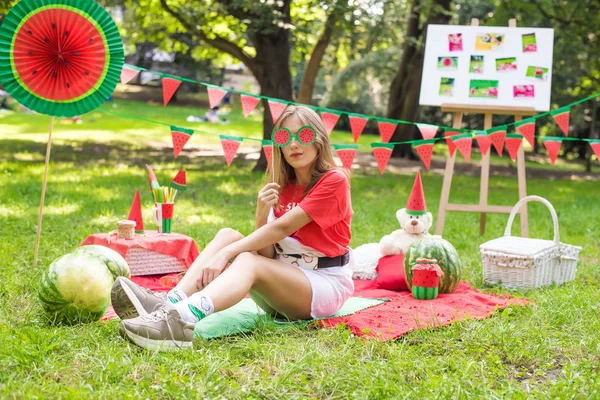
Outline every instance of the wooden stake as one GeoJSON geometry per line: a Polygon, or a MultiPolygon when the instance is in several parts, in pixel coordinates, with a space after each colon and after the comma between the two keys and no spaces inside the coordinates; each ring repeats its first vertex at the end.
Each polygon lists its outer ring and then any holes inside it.
{"type": "Polygon", "coordinates": [[[43,209],[44,205],[46,188],[47,184],[47,178],[49,166],[49,162],[51,150],[52,136],[53,129],[55,117],[52,115],[50,122],[49,134],[46,153],[45,164],[45,169],[44,173],[42,190],[40,204],[40,209],[38,219],[36,238],[35,244],[34,259],[34,266],[37,266],[38,260],[38,256],[40,240],[42,223],[43,209]]]}

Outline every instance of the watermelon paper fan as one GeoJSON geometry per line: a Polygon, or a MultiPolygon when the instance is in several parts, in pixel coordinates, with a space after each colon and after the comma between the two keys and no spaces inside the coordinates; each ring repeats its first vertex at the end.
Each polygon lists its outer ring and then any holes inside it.
{"type": "Polygon", "coordinates": [[[113,20],[103,8],[92,0],[20,0],[6,16],[0,29],[0,81],[6,90],[20,103],[37,112],[54,116],[70,117],[83,114],[94,109],[105,102],[111,95],[119,81],[124,55],[121,37],[113,20]]]}

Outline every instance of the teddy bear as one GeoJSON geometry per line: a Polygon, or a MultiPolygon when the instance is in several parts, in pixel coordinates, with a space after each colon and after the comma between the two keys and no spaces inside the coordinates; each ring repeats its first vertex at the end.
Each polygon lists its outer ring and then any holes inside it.
{"type": "Polygon", "coordinates": [[[396,212],[396,216],[401,228],[382,238],[380,242],[380,251],[383,256],[402,254],[406,253],[409,246],[415,241],[422,238],[430,236],[428,231],[432,224],[432,214],[427,211],[423,189],[420,173],[417,173],[409,199],[405,208],[400,209],[396,212]]]}

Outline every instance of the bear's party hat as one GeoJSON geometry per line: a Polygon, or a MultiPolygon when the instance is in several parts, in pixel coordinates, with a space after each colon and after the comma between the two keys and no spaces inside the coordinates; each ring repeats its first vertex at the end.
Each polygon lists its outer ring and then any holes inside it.
{"type": "Polygon", "coordinates": [[[425,200],[421,178],[420,173],[417,173],[409,199],[407,203],[406,210],[408,214],[417,216],[426,214],[427,210],[425,200]]]}

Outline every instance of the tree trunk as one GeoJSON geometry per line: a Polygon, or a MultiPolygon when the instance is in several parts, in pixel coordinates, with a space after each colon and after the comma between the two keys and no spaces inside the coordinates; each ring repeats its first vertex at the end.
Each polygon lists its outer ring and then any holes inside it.
{"type": "MultiPolygon", "coordinates": [[[[425,24],[421,29],[418,25],[422,6],[420,1],[412,0],[403,52],[398,71],[391,85],[387,114],[388,118],[409,121],[416,121],[419,116],[419,99],[427,24],[447,24],[449,20],[450,0],[435,0],[425,24]]],[[[411,140],[416,128],[412,125],[400,124],[392,137],[392,141],[402,141],[411,140]]],[[[397,157],[414,157],[411,146],[407,145],[395,146],[392,156],[397,157]]]]}

